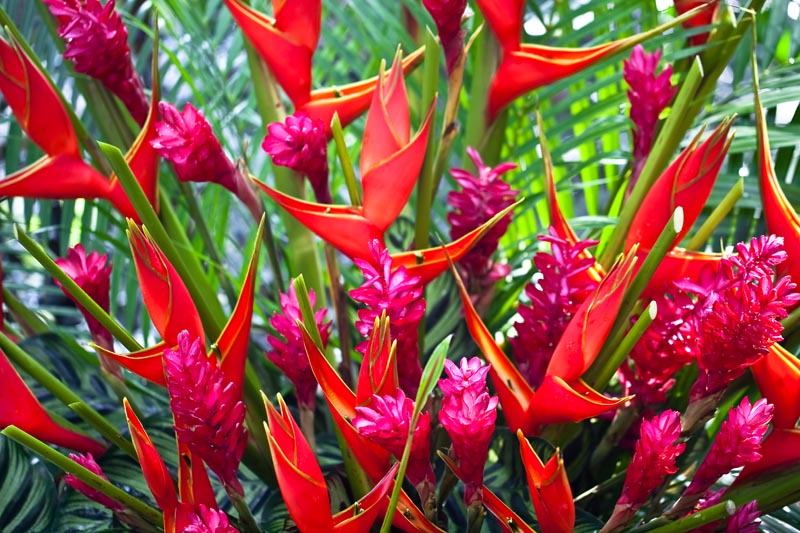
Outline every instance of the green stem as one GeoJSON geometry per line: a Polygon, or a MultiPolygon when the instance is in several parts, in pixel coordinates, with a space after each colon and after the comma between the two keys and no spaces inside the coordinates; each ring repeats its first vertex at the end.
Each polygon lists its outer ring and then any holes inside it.
{"type": "Polygon", "coordinates": [[[138,457],[132,443],[121,434],[117,427],[110,423],[95,410],[85,403],[81,402],[68,404],[69,408],[77,414],[82,419],[93,426],[104,437],[117,446],[125,453],[134,459],[138,461],[138,457]]]}
{"type": "Polygon", "coordinates": [[[72,474],[80,480],[137,513],[151,523],[158,525],[163,524],[163,516],[161,512],[117,487],[51,447],[22,430],[14,426],[10,426],[3,430],[2,434],[34,452],[63,470],[72,474]]]}
{"type": "Polygon", "coordinates": [[[345,179],[346,184],[350,198],[351,204],[355,206],[361,206],[361,201],[357,179],[354,171],[351,159],[348,152],[344,137],[342,126],[337,112],[334,114],[331,124],[331,129],[338,157],[345,179]]]}
{"type": "MultiPolygon", "coordinates": [[[[302,274],[293,281],[293,285],[301,312],[303,322],[312,340],[321,352],[325,353],[325,349],[321,337],[314,315],[313,307],[311,305],[305,280],[302,274]]],[[[334,363],[326,352],[326,357],[332,365],[334,363]]]]}
{"type": "MultiPolygon", "coordinates": [[[[488,126],[487,119],[488,92],[490,84],[498,65],[499,45],[493,34],[484,27],[474,40],[471,49],[475,49],[473,68],[472,84],[469,90],[471,104],[468,111],[464,139],[465,145],[473,147],[481,151],[488,126]]],[[[476,12],[475,17],[475,25],[483,24],[483,18],[476,12]]]]}
{"type": "Polygon", "coordinates": [[[54,262],[44,250],[19,226],[15,225],[14,230],[18,242],[59,282],[75,301],[85,309],[122,344],[130,351],[140,351],[142,347],[121,325],[104,310],[54,262]]]}
{"type": "Polygon", "coordinates": [[[340,270],[335,249],[329,244],[325,242],[325,256],[330,282],[332,299],[339,337],[339,346],[341,353],[341,361],[339,367],[339,372],[342,379],[347,386],[353,389],[352,364],[351,356],[350,323],[347,311],[347,295],[340,278],[340,270]]]}
{"type": "Polygon", "coordinates": [[[783,327],[785,331],[791,331],[799,325],[800,321],[800,307],[798,307],[793,311],[785,318],[781,322],[783,327]]]}
{"type": "Polygon", "coordinates": [[[743,179],[740,178],[723,199],[715,208],[695,234],[689,241],[686,246],[686,250],[698,250],[707,242],[714,230],[722,221],[733,208],[737,201],[742,197],[744,190],[743,179]]]}
{"type": "Polygon", "coordinates": [[[25,305],[12,293],[4,287],[2,289],[2,303],[6,305],[8,309],[12,314],[15,321],[27,335],[33,335],[46,333],[51,330],[47,325],[38,315],[25,305]]]}

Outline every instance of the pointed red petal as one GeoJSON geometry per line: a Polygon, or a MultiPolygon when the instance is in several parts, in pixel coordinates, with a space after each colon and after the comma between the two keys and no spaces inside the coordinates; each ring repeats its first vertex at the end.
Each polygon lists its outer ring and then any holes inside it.
{"type": "Polygon", "coordinates": [[[373,394],[382,395],[390,394],[394,395],[399,386],[396,362],[396,351],[392,345],[392,340],[389,334],[389,320],[385,318],[374,328],[361,364],[357,385],[355,403],[359,406],[367,405],[373,394]]]}
{"type": "Polygon", "coordinates": [[[283,499],[292,518],[300,531],[332,531],[333,527],[328,492],[321,470],[314,453],[279,394],[278,399],[280,410],[279,414],[269,401],[265,401],[268,421],[267,434],[276,475],[283,499]]]}
{"type": "Polygon", "coordinates": [[[187,445],[179,441],[178,446],[179,461],[178,466],[178,482],[180,501],[196,505],[204,505],[210,508],[218,508],[216,497],[204,464],[200,457],[194,457],[187,445]]]}
{"type": "Polygon", "coordinates": [[[400,463],[394,465],[380,481],[365,495],[355,504],[338,513],[334,517],[334,531],[338,533],[369,533],[382,507],[383,501],[394,484],[393,479],[397,472],[400,463]]]}
{"type": "Polygon", "coordinates": [[[477,4],[487,23],[501,44],[504,50],[510,51],[519,48],[522,31],[525,4],[524,0],[477,0],[477,4]]]}
{"type": "Polygon", "coordinates": [[[345,255],[353,259],[371,260],[371,255],[366,245],[374,239],[383,240],[383,233],[364,217],[360,208],[353,207],[319,204],[297,199],[282,193],[256,180],[252,181],[284,209],[306,227],[345,255]]]}
{"type": "Polygon", "coordinates": [[[554,352],[547,369],[546,374],[550,376],[558,376],[568,382],[578,380],[594,361],[607,337],[617,316],[625,292],[633,274],[636,261],[636,255],[631,253],[612,269],[597,288],[592,296],[583,303],[567,326],[554,352]]]}
{"type": "Polygon", "coordinates": [[[101,355],[115,360],[122,366],[135,374],[163,387],[166,387],[166,382],[163,365],[163,354],[166,349],[171,347],[163,341],[153,346],[139,351],[126,354],[119,354],[108,350],[100,346],[92,344],[92,347],[101,355]]]}
{"type": "Polygon", "coordinates": [[[133,222],[129,223],[128,236],[144,302],[153,323],[169,348],[176,344],[178,334],[184,330],[188,330],[191,338],[204,338],[203,328],[195,305],[185,285],[176,271],[150,236],[145,227],[141,229],[133,222]]]}
{"type": "Polygon", "coordinates": [[[123,402],[132,441],[140,463],[144,477],[159,508],[164,511],[165,522],[169,516],[173,516],[178,504],[178,498],[173,480],[162,458],[126,399],[123,402]]]}
{"type": "MultiPolygon", "coordinates": [[[[664,293],[668,281],[687,278],[698,282],[703,269],[716,269],[724,254],[715,252],[700,252],[679,248],[675,248],[667,253],[652,276],[642,295],[642,299],[653,298],[664,293]]],[[[639,248],[636,255],[643,262],[650,250],[639,248]]]]}
{"type": "MultiPolygon", "coordinates": [[[[698,13],[682,23],[683,27],[689,29],[712,25],[720,6],[722,2],[717,2],[705,0],[674,0],[674,5],[678,14],[683,14],[692,9],[702,7],[698,13]]],[[[710,32],[706,32],[701,34],[690,36],[689,41],[692,46],[699,46],[703,44],[707,41],[710,32]]]]}
{"type": "Polygon", "coordinates": [[[776,469],[781,466],[796,466],[800,460],[800,429],[792,429],[774,428],[762,443],[760,451],[762,457],[758,461],[746,465],[737,478],[734,485],[746,482],[760,473],[776,469]]]}
{"type": "Polygon", "coordinates": [[[11,44],[0,37],[0,89],[25,133],[48,155],[70,155],[80,159],[78,142],[69,116],[59,96],[42,73],[36,67],[15,41],[11,44]]]}
{"type": "Polygon", "coordinates": [[[520,450],[527,477],[531,497],[539,524],[543,531],[558,533],[570,533],[574,530],[575,518],[575,510],[571,488],[567,476],[563,461],[558,449],[546,465],[541,461],[522,432],[518,431],[517,435],[520,442],[520,450]]]}
{"type": "Polygon", "coordinates": [[[794,429],[800,415],[800,361],[781,346],[776,343],[771,346],[767,355],[756,362],[751,368],[755,380],[763,396],[774,405],[773,427],[778,428],[794,429]]]}
{"type": "MultiPolygon", "coordinates": [[[[599,393],[580,380],[569,383],[557,376],[546,376],[533,397],[529,415],[530,420],[529,424],[535,427],[547,424],[570,422],[576,422],[594,417],[624,404],[630,398],[609,398],[599,393]]],[[[525,428],[521,428],[525,434],[533,434],[525,432],[525,428]]]]}
{"type": "Polygon", "coordinates": [[[41,440],[77,451],[97,455],[105,453],[106,447],[93,439],[65,428],[55,422],[43,407],[7,358],[4,353],[0,352],[0,403],[3,407],[0,411],[0,430],[13,425],[41,440]]]}
{"type": "MultiPolygon", "coordinates": [[[[279,85],[281,86],[298,109],[309,100],[311,92],[311,66],[313,50],[307,47],[308,33],[301,35],[299,40],[274,26],[275,21],[244,4],[239,0],[225,0],[226,4],[245,35],[269,67],[279,85]]],[[[284,21],[285,26],[294,26],[284,21]]]]}
{"type": "Polygon", "coordinates": [[[411,276],[418,276],[422,278],[422,283],[427,284],[448,269],[448,257],[454,262],[463,257],[491,228],[521,203],[517,202],[498,213],[484,224],[443,247],[439,247],[400,253],[392,255],[393,269],[403,265],[411,276]]]}
{"type": "MultiPolygon", "coordinates": [[[[312,92],[310,101],[299,107],[297,111],[307,114],[311,118],[321,120],[328,129],[334,114],[337,112],[342,126],[346,126],[366,111],[372,101],[378,81],[377,76],[351,84],[319,89],[312,92]]],[[[405,76],[420,64],[424,56],[424,46],[402,59],[403,72],[405,76]]]]}
{"type": "Polygon", "coordinates": [[[380,232],[384,232],[395,220],[405,206],[416,184],[424,159],[427,146],[427,140],[435,104],[432,103],[422,128],[409,143],[387,158],[378,162],[362,175],[363,201],[363,214],[380,232]]]}
{"type": "Polygon", "coordinates": [[[318,43],[320,37],[322,4],[321,0],[273,0],[273,9],[275,16],[275,27],[280,31],[291,37],[294,42],[302,45],[313,53],[318,43]]]}
{"type": "Polygon", "coordinates": [[[247,352],[249,344],[254,302],[254,296],[257,278],[258,258],[260,247],[262,230],[259,229],[251,256],[247,273],[241,292],[230,318],[217,340],[216,345],[220,359],[220,367],[226,378],[238,388],[237,398],[240,394],[243,386],[247,352]]]}
{"type": "Polygon", "coordinates": [[[65,199],[96,199],[100,198],[107,199],[109,194],[109,182],[104,176],[77,156],[69,155],[58,155],[52,157],[48,156],[0,181],[0,196],[12,196],[32,198],[65,199]]]}
{"type": "Polygon", "coordinates": [[[698,145],[698,136],[659,177],[648,192],[631,224],[626,240],[626,249],[630,249],[637,241],[644,250],[652,248],[677,207],[681,206],[684,210],[684,221],[683,228],[674,241],[673,246],[678,244],[690,230],[704,207],[713,187],[732,138],[729,133],[733,121],[725,119],[703,143],[698,145]]]}

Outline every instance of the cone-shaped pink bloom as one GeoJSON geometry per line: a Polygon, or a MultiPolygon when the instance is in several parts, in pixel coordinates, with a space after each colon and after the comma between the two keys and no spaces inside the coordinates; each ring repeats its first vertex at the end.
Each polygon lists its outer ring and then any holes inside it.
{"type": "MultiPolygon", "coordinates": [[[[420,277],[408,275],[404,266],[392,270],[392,260],[387,249],[376,239],[371,242],[369,246],[373,261],[354,260],[366,279],[361,287],[350,291],[350,296],[359,303],[365,304],[367,308],[358,310],[357,330],[365,337],[370,338],[376,319],[385,311],[390,323],[390,336],[397,341],[397,367],[400,386],[408,396],[416,396],[422,371],[419,360],[418,329],[425,312],[425,301],[422,297],[423,286],[420,277]]],[[[363,354],[369,342],[364,340],[356,349],[363,354]]]]}
{"type": "MultiPolygon", "coordinates": [[[[295,387],[298,404],[312,411],[314,407],[317,382],[311,369],[303,343],[302,333],[296,321],[302,320],[302,315],[293,284],[289,284],[289,294],[280,293],[281,313],[274,315],[269,322],[278,333],[280,338],[268,334],[267,339],[274,350],[266,355],[287,377],[295,387]]],[[[315,312],[314,318],[323,344],[323,350],[327,345],[331,331],[331,321],[325,322],[326,309],[320,309],[315,312]]],[[[312,309],[316,303],[316,293],[309,289],[308,294],[312,309]]]]}
{"type": "Polygon", "coordinates": [[[464,37],[465,33],[461,26],[461,20],[467,5],[467,0],[423,0],[423,5],[431,15],[436,26],[440,42],[445,54],[447,73],[451,73],[458,63],[464,52],[464,37]]]}
{"type": "Polygon", "coordinates": [[[509,339],[514,349],[514,359],[521,374],[534,389],[541,385],[555,349],[568,325],[581,305],[597,287],[599,283],[585,273],[594,265],[594,259],[585,255],[585,250],[598,243],[587,239],[573,244],[556,236],[555,228],[549,227],[549,235],[540,235],[538,239],[550,243],[551,253],[537,252],[533,260],[541,275],[536,284],[530,282],[525,288],[525,293],[531,301],[531,306],[519,305],[518,311],[523,321],[515,324],[517,335],[509,339]]]}
{"type": "MultiPolygon", "coordinates": [[[[406,396],[402,390],[398,389],[395,396],[389,395],[373,395],[368,406],[355,408],[357,415],[352,422],[361,435],[378,444],[399,459],[403,453],[408,435],[414,408],[414,401],[406,396]]],[[[411,452],[406,475],[415,487],[423,483],[429,483],[431,488],[435,485],[435,478],[430,459],[430,414],[422,413],[414,430],[411,452]]]]}
{"type": "MultiPolygon", "coordinates": [[[[110,278],[112,266],[108,261],[108,257],[95,251],[88,254],[82,244],[78,244],[67,250],[66,258],[56,258],[55,263],[105,311],[109,313],[110,305],[110,278]]],[[[109,348],[113,347],[113,341],[110,333],[82,306],[76,303],[87,323],[92,336],[96,339],[102,339],[106,342],[105,347],[109,348]]],[[[64,290],[60,283],[56,280],[56,284],[64,290]]],[[[71,298],[68,292],[64,291],[67,296],[71,298]]]]}
{"type": "MultiPolygon", "coordinates": [[[[91,500],[96,502],[114,511],[118,511],[125,508],[122,504],[112,499],[95,488],[88,485],[76,477],[72,474],[68,474],[64,477],[64,481],[71,487],[91,500]]],[[[109,480],[95,460],[91,453],[84,454],[76,454],[70,453],[69,457],[76,462],[98,476],[108,481],[109,480]]]]}
{"type": "Polygon", "coordinates": [[[439,412],[439,420],[451,438],[453,454],[458,464],[460,475],[465,484],[465,503],[469,506],[482,502],[483,472],[488,453],[488,449],[495,427],[498,398],[490,396],[486,384],[486,372],[473,370],[475,357],[471,362],[462,357],[461,365],[448,365],[446,370],[451,380],[440,380],[440,386],[444,393],[441,410],[439,412]],[[470,375],[464,380],[465,369],[470,375]]]}
{"type": "Polygon", "coordinates": [[[773,405],[761,398],[752,405],[746,396],[738,407],[731,409],[728,418],[722,425],[705,459],[694,476],[691,483],[684,493],[684,497],[702,493],[710,487],[722,476],[734,469],[756,461],[761,458],[760,450],[762,441],[772,417],[773,405]]]}
{"type": "Polygon", "coordinates": [[[451,396],[461,394],[467,390],[471,390],[478,394],[486,390],[486,382],[488,373],[490,369],[489,365],[484,365],[479,357],[475,357],[468,359],[464,357],[457,366],[452,360],[445,360],[444,369],[448,377],[444,379],[439,379],[439,386],[445,396],[451,396]]]}
{"type": "Polygon", "coordinates": [[[139,125],[143,125],[148,115],[149,105],[144,93],[141,81],[134,70],[130,55],[127,30],[120,16],[115,10],[115,0],[110,0],[103,6],[99,0],[45,0],[51,13],[59,20],[58,32],[66,44],[64,58],[73,62],[75,70],[98,80],[121,100],[139,125]]]}
{"type": "Polygon", "coordinates": [[[199,338],[192,340],[188,331],[179,332],[177,350],[167,349],[164,353],[164,366],[171,407],[175,422],[175,429],[179,442],[183,443],[195,454],[201,458],[223,483],[240,492],[241,487],[236,476],[239,464],[246,445],[247,435],[244,427],[245,407],[233,382],[226,380],[225,376],[214,360],[205,355],[199,338]]]}
{"type": "Polygon", "coordinates": [[[636,45],[633,49],[629,60],[623,62],[624,66],[623,73],[624,78],[630,87],[627,94],[631,106],[630,117],[634,125],[633,134],[633,169],[629,189],[634,185],[651,150],[654,138],[659,116],[673,98],[676,88],[671,85],[670,80],[672,73],[672,68],[669,64],[658,74],[657,69],[662,54],[660,49],[651,54],[646,53],[641,45],[636,45]]]}
{"type": "Polygon", "coordinates": [[[625,525],[645,502],[649,496],[664,480],[667,475],[674,474],[677,470],[676,460],[686,447],[685,443],[676,443],[680,436],[681,428],[680,413],[676,411],[666,411],[651,419],[642,421],[639,440],[636,444],[634,456],[628,468],[622,494],[617,502],[612,516],[601,531],[614,531],[625,525]]]}
{"type": "Polygon", "coordinates": [[[238,533],[238,530],[231,525],[227,516],[224,512],[199,504],[197,513],[191,513],[188,517],[187,523],[184,527],[181,533],[238,533]]]}
{"type": "MultiPolygon", "coordinates": [[[[518,192],[512,189],[501,177],[517,166],[512,163],[503,163],[493,168],[484,164],[478,151],[468,146],[467,152],[478,171],[476,176],[465,169],[455,168],[451,169],[452,176],[461,187],[461,191],[452,191],[448,194],[447,201],[452,210],[447,217],[451,226],[450,235],[454,241],[479,227],[506,208],[513,204],[518,192]]],[[[491,258],[497,249],[500,239],[505,233],[511,221],[510,212],[491,228],[485,235],[459,262],[469,276],[468,286],[476,283],[490,286],[498,279],[508,274],[508,265],[495,265],[491,258]]]]}
{"type": "Polygon", "coordinates": [[[327,138],[325,125],[320,119],[313,119],[302,113],[287,116],[285,122],[274,122],[268,125],[268,132],[262,144],[262,149],[272,157],[273,162],[277,165],[287,167],[306,176],[313,189],[317,203],[331,204],[332,199],[328,183],[329,171],[327,156],[327,138]]]}

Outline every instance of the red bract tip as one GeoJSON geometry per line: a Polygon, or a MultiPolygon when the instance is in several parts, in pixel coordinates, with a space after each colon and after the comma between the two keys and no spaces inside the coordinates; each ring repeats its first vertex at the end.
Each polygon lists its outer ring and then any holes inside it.
{"type": "MultiPolygon", "coordinates": [[[[674,6],[679,15],[681,15],[695,8],[702,8],[695,15],[681,23],[685,29],[698,28],[711,25],[714,21],[719,10],[721,2],[717,1],[701,0],[674,0],[674,6]]],[[[704,32],[690,37],[689,41],[692,46],[702,46],[708,39],[710,32],[704,32]]]]}
{"type": "Polygon", "coordinates": [[[477,4],[487,23],[495,35],[505,51],[515,50],[519,48],[521,38],[524,14],[525,0],[477,0],[477,4]]]}
{"type": "Polygon", "coordinates": [[[451,73],[463,54],[464,46],[463,41],[465,32],[461,29],[461,20],[467,5],[467,0],[423,0],[424,7],[428,10],[435,22],[440,42],[445,54],[447,72],[451,73]]]}
{"type": "Polygon", "coordinates": [[[572,493],[563,460],[558,449],[554,453],[547,463],[543,463],[521,431],[517,430],[517,434],[520,444],[520,450],[527,477],[531,498],[536,514],[537,520],[542,531],[550,533],[569,533],[574,530],[575,518],[575,510],[572,493]]]}

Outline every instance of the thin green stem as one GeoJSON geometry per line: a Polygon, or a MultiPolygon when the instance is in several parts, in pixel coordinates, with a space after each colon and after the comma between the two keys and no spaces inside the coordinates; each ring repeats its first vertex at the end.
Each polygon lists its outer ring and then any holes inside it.
{"type": "Polygon", "coordinates": [[[10,426],[3,430],[2,434],[34,452],[63,470],[72,474],[80,480],[135,512],[152,524],[163,525],[163,514],[158,510],[138,499],[87,469],[81,465],[22,430],[14,426],[10,426]]]}
{"type": "MultiPolygon", "coordinates": [[[[314,312],[310,302],[307,286],[306,286],[304,277],[302,274],[293,281],[293,285],[301,312],[303,322],[312,340],[321,352],[325,353],[323,342],[314,316],[314,312]]],[[[330,360],[330,356],[326,354],[326,358],[331,364],[335,363],[330,360]]]]}
{"type": "Polygon", "coordinates": [[[51,330],[47,325],[38,315],[25,305],[12,293],[4,287],[2,289],[2,303],[5,304],[17,323],[26,334],[31,335],[47,333],[51,330]]]}
{"type": "Polygon", "coordinates": [[[361,199],[357,180],[347,148],[341,123],[337,112],[334,114],[331,124],[331,129],[337,154],[344,176],[350,199],[352,205],[357,206],[361,206],[361,199]]]}
{"type": "Polygon", "coordinates": [[[347,312],[347,295],[340,278],[340,270],[335,250],[330,244],[325,243],[325,256],[329,277],[332,299],[339,337],[339,346],[341,353],[341,361],[339,365],[339,372],[345,384],[352,389],[353,384],[350,335],[350,321],[347,312]]]}
{"type": "MultiPolygon", "coordinates": [[[[474,147],[481,152],[488,125],[487,124],[486,113],[488,102],[488,93],[490,84],[498,65],[499,45],[492,32],[483,28],[474,40],[473,48],[475,49],[472,72],[472,84],[469,90],[471,104],[468,111],[465,130],[465,145],[474,147]]],[[[476,28],[483,23],[482,17],[476,12],[475,17],[476,28]]]]}
{"type": "Polygon", "coordinates": [[[108,440],[117,446],[125,453],[137,461],[138,457],[132,443],[121,434],[117,427],[110,423],[95,410],[85,403],[81,402],[68,404],[68,407],[91,425],[108,440]]]}
{"type": "Polygon", "coordinates": [[[689,241],[686,246],[686,250],[699,250],[708,240],[715,229],[724,219],[733,208],[737,201],[742,197],[744,190],[743,179],[740,178],[723,199],[714,209],[703,224],[689,241]]]}

